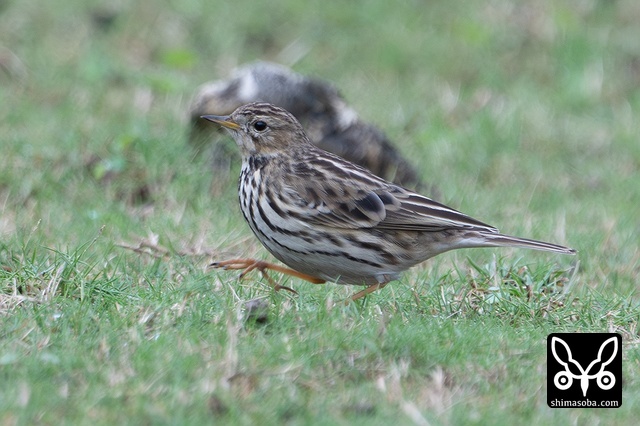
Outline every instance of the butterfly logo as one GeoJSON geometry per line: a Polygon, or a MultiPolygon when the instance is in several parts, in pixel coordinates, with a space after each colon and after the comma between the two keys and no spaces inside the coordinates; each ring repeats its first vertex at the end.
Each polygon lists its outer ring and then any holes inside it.
{"type": "Polygon", "coordinates": [[[554,357],[558,363],[564,367],[564,371],[558,372],[554,377],[554,385],[561,390],[565,390],[571,387],[574,379],[579,380],[583,395],[585,398],[589,386],[590,380],[595,379],[599,388],[603,390],[609,390],[615,385],[616,381],[614,374],[604,369],[614,360],[618,350],[618,341],[616,337],[612,337],[603,342],[599,349],[597,358],[590,363],[586,368],[583,368],[580,363],[575,360],[569,347],[565,341],[554,335],[551,342],[551,349],[554,357]],[[606,361],[602,360],[605,349],[608,345],[612,345],[612,354],[606,361]],[[575,371],[581,372],[576,374],[570,370],[572,365],[575,371]],[[598,365],[599,367],[598,372],[592,372],[598,365]],[[561,346],[564,350],[564,354],[559,352],[561,346]],[[563,361],[563,355],[567,355],[567,359],[563,361]]]}

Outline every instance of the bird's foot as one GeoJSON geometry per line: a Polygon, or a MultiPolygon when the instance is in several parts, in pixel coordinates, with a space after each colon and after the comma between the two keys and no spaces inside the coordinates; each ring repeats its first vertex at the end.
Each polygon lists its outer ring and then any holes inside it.
{"type": "Polygon", "coordinates": [[[325,281],[315,277],[301,273],[292,269],[271,263],[254,259],[232,259],[224,261],[211,263],[210,267],[219,268],[226,270],[243,270],[238,278],[243,279],[250,272],[257,269],[261,274],[274,289],[276,291],[283,289],[288,291],[294,294],[298,294],[295,290],[277,283],[268,275],[267,270],[271,270],[299,278],[303,279],[312,283],[317,284],[324,283],[325,281]]]}
{"type": "Polygon", "coordinates": [[[356,293],[344,301],[345,305],[347,305],[352,302],[365,296],[377,290],[384,288],[388,283],[389,282],[385,282],[381,283],[375,284],[369,286],[362,290],[356,293]]]}

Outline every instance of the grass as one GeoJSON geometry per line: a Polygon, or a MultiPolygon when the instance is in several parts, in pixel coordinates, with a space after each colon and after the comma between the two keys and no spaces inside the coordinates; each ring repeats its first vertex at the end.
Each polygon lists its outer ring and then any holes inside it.
{"type": "Polygon", "coordinates": [[[638,207],[640,75],[639,8],[634,1],[601,2],[495,1],[486,3],[450,2],[355,2],[339,6],[294,2],[139,2],[133,5],[53,1],[38,5],[8,0],[0,5],[0,424],[112,423],[358,424],[514,424],[635,424],[640,401],[638,207]],[[337,285],[316,286],[278,276],[301,294],[274,293],[256,274],[239,283],[236,273],[207,270],[208,262],[241,254],[269,258],[244,225],[236,203],[235,178],[220,178],[211,171],[208,159],[191,152],[186,140],[188,100],[198,84],[226,75],[233,66],[259,58],[282,62],[301,72],[332,80],[366,120],[376,123],[421,169],[423,179],[438,186],[446,203],[513,234],[565,243],[579,250],[577,258],[513,250],[466,250],[443,255],[407,272],[401,280],[351,306],[333,305],[355,291],[337,285]],[[623,406],[617,409],[549,409],[546,404],[546,335],[557,332],[617,332],[623,334],[623,406]]]}

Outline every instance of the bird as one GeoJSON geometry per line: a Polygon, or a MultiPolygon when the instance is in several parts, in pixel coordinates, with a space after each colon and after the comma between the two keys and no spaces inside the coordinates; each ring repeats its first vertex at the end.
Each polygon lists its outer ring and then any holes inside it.
{"type": "MultiPolygon", "coordinates": [[[[230,78],[206,83],[197,88],[190,105],[191,125],[189,139],[194,146],[200,146],[211,138],[210,126],[204,127],[200,116],[207,114],[224,115],[247,103],[257,101],[272,103],[289,111],[301,122],[308,136],[316,146],[339,155],[368,169],[375,174],[384,177],[404,186],[428,189],[433,195],[438,193],[434,185],[428,186],[421,181],[415,168],[379,128],[362,120],[354,109],[348,105],[335,86],[327,81],[302,75],[282,65],[265,61],[258,61],[241,66],[233,72],[230,78]]],[[[213,147],[217,171],[228,170],[232,156],[224,145],[217,144],[213,147]]]]}
{"type": "Polygon", "coordinates": [[[268,103],[249,103],[238,108],[228,116],[203,115],[204,119],[222,126],[231,134],[241,152],[242,166],[238,184],[239,202],[243,216],[256,237],[273,256],[288,267],[253,259],[234,259],[213,263],[213,267],[228,269],[242,269],[241,278],[253,270],[258,270],[276,290],[283,289],[296,293],[293,289],[279,285],[267,274],[269,270],[291,275],[316,284],[327,282],[366,286],[345,302],[354,301],[398,279],[404,271],[432,257],[454,249],[486,247],[512,247],[541,250],[564,254],[576,254],[574,249],[551,243],[501,234],[496,228],[411,190],[388,181],[355,164],[313,145],[297,119],[284,109],[268,103]]]}

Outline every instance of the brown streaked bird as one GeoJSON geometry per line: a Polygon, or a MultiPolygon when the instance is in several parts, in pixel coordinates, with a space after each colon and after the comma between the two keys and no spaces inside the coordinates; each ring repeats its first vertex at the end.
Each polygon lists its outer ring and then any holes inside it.
{"type": "Polygon", "coordinates": [[[242,276],[251,270],[258,269],[276,289],[284,288],[274,283],[265,271],[270,269],[288,274],[316,283],[328,281],[343,284],[366,285],[365,289],[353,295],[349,300],[355,300],[399,278],[402,272],[427,259],[453,249],[481,247],[515,247],[542,250],[565,254],[575,254],[575,250],[559,245],[501,234],[493,227],[417,193],[387,181],[352,163],[314,146],[295,117],[283,109],[267,103],[251,103],[238,108],[229,116],[202,116],[227,129],[235,140],[242,154],[242,169],[239,181],[239,199],[243,215],[254,233],[270,253],[290,268],[251,259],[235,259],[212,264],[227,269],[244,269],[242,276]]]}
{"type": "MultiPolygon", "coordinates": [[[[211,126],[203,127],[200,117],[207,114],[224,115],[232,113],[236,108],[251,102],[266,102],[282,107],[294,115],[302,125],[313,144],[362,166],[376,174],[403,186],[418,187],[421,182],[415,169],[380,129],[362,120],[354,109],[350,107],[334,86],[326,81],[301,75],[282,65],[263,61],[259,61],[242,66],[234,71],[230,78],[204,84],[197,89],[190,106],[191,127],[189,139],[193,145],[200,146],[211,138],[211,126]]],[[[216,143],[213,147],[214,163],[218,171],[228,171],[231,155],[223,144],[216,143]]],[[[435,193],[435,188],[428,187],[431,193],[435,193]]]]}

